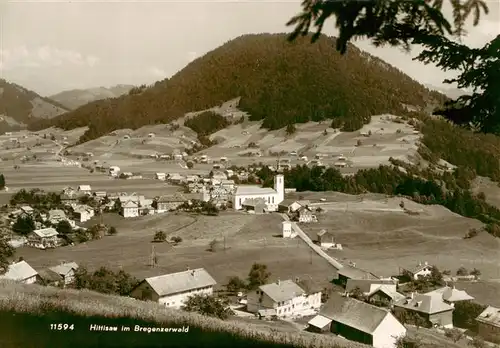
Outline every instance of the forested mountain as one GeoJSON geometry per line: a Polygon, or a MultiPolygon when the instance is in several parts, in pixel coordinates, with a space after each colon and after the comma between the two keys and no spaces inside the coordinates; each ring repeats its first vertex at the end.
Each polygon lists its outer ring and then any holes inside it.
{"type": "Polygon", "coordinates": [[[65,107],[54,101],[48,98],[43,97],[34,92],[24,88],[14,83],[10,83],[3,79],[0,79],[0,131],[5,131],[11,129],[18,129],[23,127],[38,119],[49,119],[59,115],[68,111],[65,107]]]}
{"type": "Polygon", "coordinates": [[[51,96],[49,98],[63,105],[70,110],[73,110],[90,102],[110,98],[115,98],[128,93],[134,86],[132,85],[122,85],[124,84],[106,88],[107,87],[102,87],[83,89],[77,89],[65,91],[59,93],[51,96]]]}
{"type": "Polygon", "coordinates": [[[340,55],[334,48],[335,42],[325,36],[312,45],[309,37],[303,37],[292,43],[288,42],[286,34],[256,34],[241,36],[195,60],[169,79],[156,84],[137,93],[130,93],[115,99],[93,102],[48,122],[41,122],[32,128],[37,129],[53,126],[69,129],[89,125],[89,130],[80,140],[86,141],[120,128],[136,128],[148,124],[169,122],[189,112],[211,108],[236,97],[241,97],[240,108],[250,113],[252,120],[264,120],[263,125],[271,129],[280,128],[291,123],[306,122],[310,120],[335,119],[347,129],[357,129],[373,115],[389,112],[396,113],[402,110],[404,104],[422,108],[432,104],[442,103],[447,97],[437,92],[430,91],[400,71],[377,58],[351,45],[346,55],[340,55]]]}

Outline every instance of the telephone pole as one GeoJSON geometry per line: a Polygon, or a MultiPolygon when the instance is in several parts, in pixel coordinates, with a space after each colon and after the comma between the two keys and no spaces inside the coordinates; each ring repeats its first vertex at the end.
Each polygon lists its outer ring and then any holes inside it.
{"type": "Polygon", "coordinates": [[[151,266],[152,268],[156,267],[157,263],[156,255],[154,245],[152,245],[151,258],[151,266]]]}

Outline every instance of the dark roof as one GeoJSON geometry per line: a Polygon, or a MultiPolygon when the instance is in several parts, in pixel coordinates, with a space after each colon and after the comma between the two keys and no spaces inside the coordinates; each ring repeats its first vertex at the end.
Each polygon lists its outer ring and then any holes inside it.
{"type": "Polygon", "coordinates": [[[370,272],[348,265],[344,265],[344,267],[343,267],[337,271],[337,273],[351,279],[368,279],[379,280],[379,277],[370,272]]]}
{"type": "Polygon", "coordinates": [[[61,281],[63,280],[62,276],[55,272],[47,268],[39,271],[38,272],[39,275],[42,280],[48,282],[52,282],[61,281]]]}
{"type": "Polygon", "coordinates": [[[387,315],[391,315],[387,310],[350,298],[342,297],[337,294],[333,294],[321,310],[320,315],[333,320],[334,321],[356,329],[365,333],[372,334],[378,327],[387,315]]]}
{"type": "Polygon", "coordinates": [[[447,311],[452,311],[453,307],[443,301],[442,297],[438,294],[415,294],[412,298],[400,300],[393,305],[404,308],[413,311],[420,312],[428,314],[432,314],[439,313],[447,311]]]}
{"type": "Polygon", "coordinates": [[[353,291],[355,288],[359,288],[362,292],[370,292],[371,290],[371,285],[374,284],[382,285],[385,284],[394,285],[398,284],[394,281],[389,280],[373,279],[348,279],[346,285],[346,291],[349,292],[353,291]]]}

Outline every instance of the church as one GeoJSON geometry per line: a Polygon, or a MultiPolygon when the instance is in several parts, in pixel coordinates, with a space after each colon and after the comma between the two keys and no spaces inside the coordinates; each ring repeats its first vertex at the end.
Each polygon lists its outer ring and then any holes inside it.
{"type": "Polygon", "coordinates": [[[284,177],[281,173],[274,177],[274,188],[266,188],[255,185],[239,185],[236,190],[233,197],[233,208],[236,210],[240,210],[247,199],[253,200],[258,199],[263,199],[266,205],[267,211],[277,211],[279,203],[281,203],[284,199],[284,177]]]}

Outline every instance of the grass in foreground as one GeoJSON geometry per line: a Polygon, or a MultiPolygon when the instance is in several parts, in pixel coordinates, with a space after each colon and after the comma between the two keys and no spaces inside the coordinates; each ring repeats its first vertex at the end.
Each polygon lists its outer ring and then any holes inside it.
{"type": "Polygon", "coordinates": [[[5,323],[0,330],[0,346],[4,348],[11,347],[95,347],[201,347],[303,347],[360,348],[365,346],[330,336],[324,336],[301,332],[286,332],[271,328],[271,324],[268,330],[254,324],[235,321],[223,321],[196,314],[167,309],[153,303],[140,301],[129,298],[105,295],[85,290],[81,291],[21,284],[3,280],[0,283],[0,322],[5,323]],[[174,333],[156,332],[152,333],[134,332],[135,325],[146,327],[189,327],[189,333],[174,333]],[[98,332],[88,330],[91,324],[122,327],[127,326],[131,327],[131,332],[98,332]],[[59,323],[74,324],[74,330],[63,331],[51,330],[49,325],[59,323]]]}

